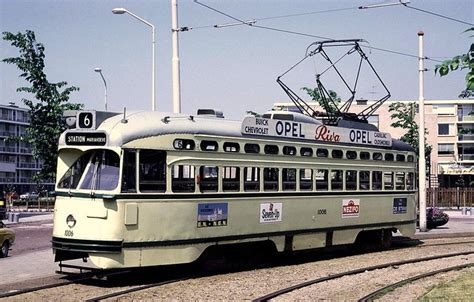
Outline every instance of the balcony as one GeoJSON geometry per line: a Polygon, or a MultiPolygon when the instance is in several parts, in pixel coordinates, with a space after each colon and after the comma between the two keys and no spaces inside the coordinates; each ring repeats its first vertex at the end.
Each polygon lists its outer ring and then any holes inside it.
{"type": "Polygon", "coordinates": [[[474,141],[474,134],[469,134],[465,135],[459,135],[458,138],[459,141],[474,141]]]}
{"type": "Polygon", "coordinates": [[[20,168],[36,169],[38,168],[36,164],[36,163],[20,162],[21,163],[17,163],[17,167],[20,168]]]}

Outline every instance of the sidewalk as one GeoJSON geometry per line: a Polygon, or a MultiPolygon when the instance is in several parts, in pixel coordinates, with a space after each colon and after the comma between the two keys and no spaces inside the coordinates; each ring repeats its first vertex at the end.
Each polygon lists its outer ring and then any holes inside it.
{"type": "Polygon", "coordinates": [[[53,213],[51,212],[15,212],[15,214],[19,215],[19,221],[17,222],[8,221],[8,219],[2,220],[5,225],[10,225],[19,223],[32,222],[49,220],[52,222],[53,217],[53,213]]]}

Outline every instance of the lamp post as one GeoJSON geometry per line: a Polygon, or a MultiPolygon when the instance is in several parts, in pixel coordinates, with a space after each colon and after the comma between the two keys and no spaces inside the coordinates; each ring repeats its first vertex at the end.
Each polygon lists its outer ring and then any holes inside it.
{"type": "Polygon", "coordinates": [[[107,111],[107,84],[105,79],[102,73],[102,72],[101,68],[95,68],[94,71],[100,74],[101,77],[103,81],[105,89],[105,95],[104,93],[105,99],[105,111],[107,111]]]}
{"type": "Polygon", "coordinates": [[[130,15],[145,24],[151,27],[152,31],[152,111],[156,111],[155,92],[155,40],[155,26],[149,22],[131,12],[124,8],[114,8],[112,11],[113,14],[124,14],[126,13],[130,15]]]}

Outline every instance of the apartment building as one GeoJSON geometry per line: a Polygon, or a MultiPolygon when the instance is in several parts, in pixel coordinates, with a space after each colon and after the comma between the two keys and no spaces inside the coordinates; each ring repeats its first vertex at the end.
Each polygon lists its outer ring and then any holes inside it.
{"type": "MultiPolygon", "coordinates": [[[[427,141],[432,147],[432,152],[430,166],[430,180],[429,185],[435,187],[474,187],[474,99],[458,99],[456,100],[425,100],[425,126],[428,130],[427,141]]],[[[390,125],[393,123],[389,109],[390,104],[396,102],[414,102],[415,100],[405,100],[399,101],[394,100],[386,102],[369,118],[369,122],[377,126],[381,131],[390,133],[393,138],[400,138],[404,133],[404,129],[394,128],[390,125]]],[[[374,103],[375,101],[357,100],[353,105],[350,111],[356,113],[361,111],[374,103]]],[[[275,103],[272,110],[298,111],[294,103],[275,103]]],[[[316,110],[321,110],[320,106],[316,103],[308,103],[316,110]]]]}
{"type": "MultiPolygon", "coordinates": [[[[22,142],[11,141],[8,137],[16,137],[21,136],[25,133],[26,129],[29,124],[30,117],[28,109],[18,107],[13,102],[8,105],[0,104],[0,192],[6,192],[15,191],[18,195],[27,192],[36,191],[36,184],[33,180],[33,176],[41,169],[42,165],[41,161],[35,160],[32,155],[32,149],[29,144],[22,142]]],[[[44,184],[51,188],[54,184],[44,184]]]]}

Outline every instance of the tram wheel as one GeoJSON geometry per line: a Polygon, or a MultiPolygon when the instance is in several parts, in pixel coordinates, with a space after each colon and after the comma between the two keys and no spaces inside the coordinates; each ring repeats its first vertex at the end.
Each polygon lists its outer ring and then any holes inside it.
{"type": "Polygon", "coordinates": [[[5,241],[2,245],[0,253],[0,258],[6,258],[8,256],[9,250],[9,246],[10,246],[8,241],[5,241]]]}

